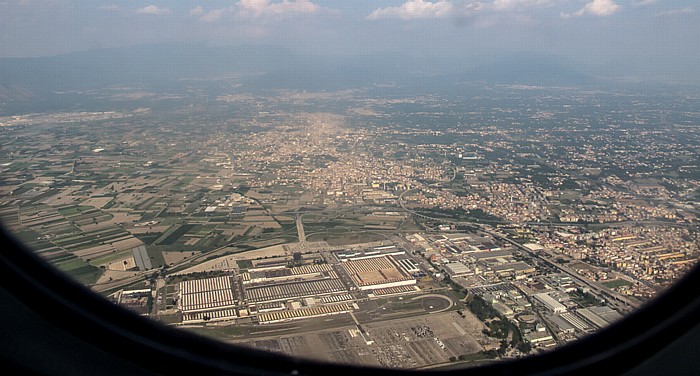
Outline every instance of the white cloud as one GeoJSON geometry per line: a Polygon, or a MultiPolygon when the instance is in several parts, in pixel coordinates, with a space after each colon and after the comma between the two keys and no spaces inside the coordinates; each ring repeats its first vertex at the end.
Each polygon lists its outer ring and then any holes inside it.
{"type": "Polygon", "coordinates": [[[215,22],[227,17],[258,18],[264,17],[288,15],[298,13],[313,13],[319,10],[320,6],[308,0],[284,0],[280,2],[272,2],[268,0],[242,0],[232,6],[217,9],[205,12],[199,7],[192,9],[189,14],[196,15],[201,15],[200,21],[207,22],[215,22]],[[196,9],[197,14],[193,14],[196,9]]]}
{"type": "Polygon", "coordinates": [[[502,11],[508,11],[521,8],[539,6],[549,6],[559,1],[557,0],[494,0],[492,5],[495,10],[502,11]]]}
{"type": "Polygon", "coordinates": [[[205,13],[200,17],[200,21],[207,22],[214,22],[218,21],[224,17],[226,15],[233,12],[234,11],[230,8],[222,8],[214,10],[205,13]]]}
{"type": "Polygon", "coordinates": [[[189,10],[189,15],[192,16],[200,16],[204,14],[204,11],[201,5],[196,7],[189,10]]]}
{"type": "Polygon", "coordinates": [[[621,9],[621,6],[615,3],[614,0],[592,0],[583,7],[583,8],[571,14],[562,12],[560,14],[561,18],[579,17],[584,15],[605,16],[609,16],[621,9]]]}
{"type": "Polygon", "coordinates": [[[257,17],[269,15],[275,15],[291,13],[315,13],[320,7],[308,0],[292,0],[294,1],[284,0],[281,2],[271,2],[268,0],[242,0],[235,5],[239,14],[257,17]]]}
{"type": "Polygon", "coordinates": [[[169,8],[160,8],[154,5],[148,5],[148,6],[141,8],[137,9],[135,13],[139,14],[163,15],[171,13],[170,12],[169,8]]]}
{"type": "Polygon", "coordinates": [[[441,0],[434,2],[419,0],[410,0],[398,7],[393,7],[381,8],[374,11],[367,17],[370,20],[374,20],[388,18],[398,18],[406,20],[415,19],[437,18],[449,16],[453,11],[454,7],[450,1],[441,0]]]}
{"type": "Polygon", "coordinates": [[[661,12],[656,14],[655,16],[660,17],[667,16],[671,16],[683,14],[689,14],[694,12],[694,9],[690,7],[685,7],[687,8],[675,9],[661,12]]]}
{"type": "Polygon", "coordinates": [[[484,5],[478,1],[465,1],[458,3],[445,0],[439,0],[434,2],[423,0],[409,0],[400,6],[396,7],[389,7],[377,9],[367,16],[367,20],[373,20],[395,18],[406,20],[440,18],[458,16],[466,16],[482,9],[484,5]]]}
{"type": "Polygon", "coordinates": [[[651,5],[657,2],[655,1],[657,0],[633,0],[632,3],[633,6],[644,6],[651,5]]]}
{"type": "Polygon", "coordinates": [[[585,5],[582,9],[585,13],[598,16],[608,16],[618,11],[621,7],[612,0],[593,0],[585,5]]]}
{"type": "Polygon", "coordinates": [[[484,8],[484,3],[479,1],[475,1],[471,0],[472,1],[464,1],[460,3],[455,6],[455,16],[468,16],[480,11],[484,8]]]}

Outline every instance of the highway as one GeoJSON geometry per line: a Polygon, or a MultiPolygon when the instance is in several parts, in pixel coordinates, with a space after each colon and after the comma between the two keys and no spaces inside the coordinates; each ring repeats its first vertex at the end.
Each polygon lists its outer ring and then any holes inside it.
{"type": "Polygon", "coordinates": [[[219,251],[229,247],[228,245],[216,249],[210,252],[200,254],[191,258],[185,259],[177,263],[175,263],[171,266],[164,269],[160,268],[155,268],[143,271],[139,271],[136,275],[129,277],[92,285],[88,286],[94,291],[99,292],[125,287],[142,280],[147,276],[156,272],[163,270],[166,272],[171,271],[183,265],[188,264],[197,263],[201,260],[215,254],[219,251]]]}
{"type": "MultiPolygon", "coordinates": [[[[403,195],[415,189],[413,189],[402,192],[399,196],[398,201],[402,209],[413,215],[423,218],[431,220],[440,221],[447,223],[458,225],[477,225],[477,223],[471,222],[467,222],[459,221],[443,218],[433,217],[416,212],[405,207],[403,200],[403,195]]],[[[517,224],[514,222],[499,220],[492,220],[482,219],[465,216],[465,218],[473,218],[475,221],[484,223],[505,224],[517,224]]]]}
{"type": "Polygon", "coordinates": [[[302,214],[297,214],[295,219],[300,247],[303,248],[305,247],[306,238],[302,219],[302,214]]]}
{"type": "Polygon", "coordinates": [[[465,216],[465,218],[473,218],[477,223],[452,220],[446,218],[434,217],[419,213],[405,207],[403,200],[403,195],[416,189],[403,191],[399,196],[398,201],[402,209],[411,214],[423,218],[458,225],[477,225],[481,223],[501,224],[510,225],[548,226],[570,226],[579,227],[583,225],[587,225],[591,227],[622,226],[628,226],[651,225],[673,227],[698,228],[700,223],[681,223],[669,221],[657,220],[639,220],[641,221],[628,220],[616,222],[594,223],[560,222],[547,221],[535,222],[516,222],[504,220],[492,220],[476,218],[465,216]]]}
{"type": "Polygon", "coordinates": [[[569,275],[571,278],[588,287],[599,295],[602,296],[622,312],[630,311],[630,308],[638,308],[639,304],[596,282],[587,280],[571,269],[555,262],[530,250],[526,247],[500,234],[482,228],[482,231],[496,238],[498,238],[514,246],[531,257],[541,261],[565,274],[569,275]]]}
{"type": "Polygon", "coordinates": [[[541,261],[561,272],[568,275],[573,279],[588,287],[593,291],[607,300],[622,312],[630,311],[630,307],[635,309],[639,307],[639,303],[633,301],[598,283],[586,279],[582,277],[576,272],[565,266],[552,261],[547,258],[529,250],[529,249],[505,236],[490,230],[484,225],[471,222],[464,222],[432,217],[417,213],[405,207],[403,201],[403,195],[410,191],[404,191],[399,197],[399,205],[406,211],[414,215],[428,219],[445,222],[458,225],[466,225],[475,226],[481,229],[485,233],[495,238],[498,238],[514,246],[522,252],[533,258],[541,261]]]}

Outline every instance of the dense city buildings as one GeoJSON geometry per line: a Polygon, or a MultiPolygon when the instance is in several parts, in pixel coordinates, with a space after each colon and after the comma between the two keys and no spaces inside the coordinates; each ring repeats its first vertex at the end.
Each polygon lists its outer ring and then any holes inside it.
{"type": "Polygon", "coordinates": [[[520,356],[550,349],[604,328],[661,293],[697,263],[700,252],[698,225],[700,181],[697,91],[669,95],[664,87],[643,94],[631,89],[585,89],[476,84],[464,84],[459,93],[411,95],[400,92],[387,96],[381,89],[317,93],[293,92],[246,93],[229,86],[215,90],[193,83],[181,97],[154,97],[136,106],[124,96],[140,93],[141,87],[80,93],[113,102],[121,110],[14,115],[0,118],[0,214],[4,225],[46,261],[107,298],[144,316],[236,344],[321,360],[386,367],[421,368],[520,356]]]}

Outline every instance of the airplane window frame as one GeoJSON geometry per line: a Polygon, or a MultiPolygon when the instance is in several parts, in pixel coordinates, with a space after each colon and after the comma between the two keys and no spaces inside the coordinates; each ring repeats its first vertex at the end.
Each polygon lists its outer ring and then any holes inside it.
{"type": "Polygon", "coordinates": [[[181,374],[183,370],[195,370],[200,374],[261,374],[326,375],[333,372],[361,372],[367,375],[398,375],[422,373],[451,375],[467,372],[471,375],[591,374],[598,371],[607,374],[621,374],[630,370],[698,325],[700,312],[700,270],[698,266],[651,302],[618,322],[594,334],[543,354],[529,356],[513,360],[498,361],[474,367],[467,366],[459,369],[418,371],[361,367],[350,365],[324,363],[230,345],[150,320],[111,303],[49,265],[15,239],[0,223],[0,280],[4,289],[42,318],[93,346],[150,371],[167,374],[181,374]]]}

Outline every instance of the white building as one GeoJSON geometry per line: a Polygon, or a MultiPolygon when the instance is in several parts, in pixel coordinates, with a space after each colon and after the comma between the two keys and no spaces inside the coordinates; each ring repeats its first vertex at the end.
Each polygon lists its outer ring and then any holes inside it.
{"type": "Polygon", "coordinates": [[[533,297],[544,304],[546,308],[550,310],[555,313],[562,313],[567,311],[567,308],[562,304],[553,298],[547,293],[541,293],[533,295],[533,297]]]}

